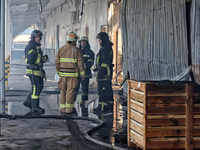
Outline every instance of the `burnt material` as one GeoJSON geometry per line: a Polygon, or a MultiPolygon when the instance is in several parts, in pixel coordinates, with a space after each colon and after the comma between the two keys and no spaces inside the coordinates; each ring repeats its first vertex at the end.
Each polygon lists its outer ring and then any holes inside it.
{"type": "MultiPolygon", "coordinates": [[[[188,66],[188,41],[187,36],[186,13],[186,5],[185,0],[154,0],[150,1],[142,0],[124,0],[122,6],[121,21],[123,45],[123,71],[125,75],[127,70],[130,72],[130,79],[151,81],[160,80],[167,80],[175,77],[183,72],[188,66]]],[[[195,22],[199,24],[198,20],[195,22]]],[[[194,1],[198,4],[197,0],[194,1]]],[[[196,17],[200,17],[197,14],[196,17]]],[[[197,34],[199,32],[194,32],[197,34]]],[[[199,38],[194,38],[197,40],[199,38]]],[[[183,80],[188,80],[187,78],[183,80]]],[[[199,55],[196,55],[197,58],[199,55]]]]}

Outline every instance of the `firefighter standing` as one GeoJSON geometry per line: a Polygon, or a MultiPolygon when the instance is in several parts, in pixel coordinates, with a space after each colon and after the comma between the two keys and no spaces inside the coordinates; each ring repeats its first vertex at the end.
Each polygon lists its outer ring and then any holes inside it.
{"type": "Polygon", "coordinates": [[[98,89],[99,101],[99,107],[94,111],[103,111],[112,110],[113,106],[113,93],[111,79],[112,81],[112,76],[113,70],[112,72],[113,63],[112,65],[113,57],[113,52],[112,47],[113,43],[109,41],[109,39],[108,34],[104,32],[100,32],[97,36],[96,38],[99,39],[99,43],[101,47],[99,52],[96,57],[96,67],[94,70],[94,71],[98,71],[97,74],[98,89]]]}
{"type": "Polygon", "coordinates": [[[44,63],[48,60],[48,56],[46,55],[43,56],[43,53],[40,47],[41,45],[42,36],[43,36],[42,32],[38,30],[34,30],[31,34],[31,39],[25,49],[25,60],[27,64],[26,69],[26,74],[29,78],[31,82],[32,88],[30,93],[28,94],[27,99],[23,104],[25,106],[30,108],[31,110],[31,114],[34,115],[40,115],[45,113],[45,110],[39,106],[39,97],[44,85],[43,77],[44,79],[45,77],[45,72],[43,69],[43,63],[44,63]]]}
{"type": "Polygon", "coordinates": [[[58,85],[61,90],[60,99],[59,98],[60,104],[60,108],[61,114],[68,114],[73,113],[74,103],[76,99],[77,91],[78,88],[80,83],[79,79],[84,80],[85,71],[84,66],[83,57],[81,52],[79,48],[76,47],[76,44],[78,36],[75,33],[71,32],[67,35],[67,41],[66,45],[65,45],[59,49],[56,59],[55,63],[57,72],[60,78],[58,82],[59,85],[58,85]]]}
{"type": "Polygon", "coordinates": [[[94,61],[94,52],[90,49],[90,45],[88,41],[88,38],[86,36],[82,36],[80,40],[80,48],[83,55],[84,61],[85,72],[85,76],[83,81],[81,81],[82,91],[81,101],[81,105],[84,106],[85,101],[89,100],[88,99],[88,93],[89,79],[92,78],[91,69],[92,65],[93,67],[94,61]]]}

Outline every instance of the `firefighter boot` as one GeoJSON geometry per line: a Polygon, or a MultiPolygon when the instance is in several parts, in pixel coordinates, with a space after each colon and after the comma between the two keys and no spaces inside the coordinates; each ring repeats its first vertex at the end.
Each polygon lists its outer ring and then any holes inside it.
{"type": "Polygon", "coordinates": [[[45,109],[38,107],[36,108],[32,108],[32,112],[31,110],[32,114],[33,115],[41,115],[45,113],[45,109]]]}
{"type": "Polygon", "coordinates": [[[94,109],[94,115],[95,113],[98,117],[99,118],[103,117],[102,116],[101,107],[101,105],[98,105],[98,107],[94,109]]]}
{"type": "Polygon", "coordinates": [[[41,115],[45,113],[45,109],[41,108],[39,105],[39,99],[32,99],[32,111],[31,109],[32,115],[41,115]]]}
{"type": "Polygon", "coordinates": [[[31,109],[32,107],[31,106],[31,102],[28,100],[27,100],[23,102],[23,104],[26,108],[27,107],[31,109]]]}
{"type": "Polygon", "coordinates": [[[31,93],[29,93],[27,97],[27,100],[23,102],[23,104],[26,108],[27,107],[31,109],[32,108],[31,103],[31,93]]]}
{"type": "Polygon", "coordinates": [[[80,102],[80,106],[82,109],[82,116],[86,116],[87,118],[88,114],[88,109],[85,105],[85,101],[86,101],[88,100],[83,100],[80,102]]]}
{"type": "Polygon", "coordinates": [[[66,114],[72,114],[74,112],[74,108],[67,108],[66,110],[66,114]]]}
{"type": "Polygon", "coordinates": [[[80,102],[80,107],[83,108],[85,107],[85,102],[86,101],[82,100],[80,102]]]}
{"type": "Polygon", "coordinates": [[[94,109],[94,113],[97,114],[101,113],[101,105],[98,105],[98,107],[94,109]]]}

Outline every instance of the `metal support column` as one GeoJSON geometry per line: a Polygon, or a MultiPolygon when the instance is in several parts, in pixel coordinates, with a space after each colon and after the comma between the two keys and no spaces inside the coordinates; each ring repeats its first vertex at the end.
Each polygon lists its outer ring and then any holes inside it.
{"type": "Polygon", "coordinates": [[[5,113],[5,0],[1,0],[1,95],[2,111],[1,109],[2,114],[5,113]]]}

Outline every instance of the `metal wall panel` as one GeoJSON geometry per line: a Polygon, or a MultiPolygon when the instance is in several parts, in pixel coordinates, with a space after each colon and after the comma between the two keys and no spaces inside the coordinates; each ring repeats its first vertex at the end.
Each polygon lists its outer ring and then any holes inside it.
{"type": "Polygon", "coordinates": [[[154,81],[165,80],[169,80],[175,77],[183,72],[188,66],[188,50],[187,39],[186,16],[186,7],[185,0],[124,0],[123,3],[121,15],[122,36],[123,42],[123,67],[124,77],[128,69],[131,79],[139,80],[154,81]]]}

